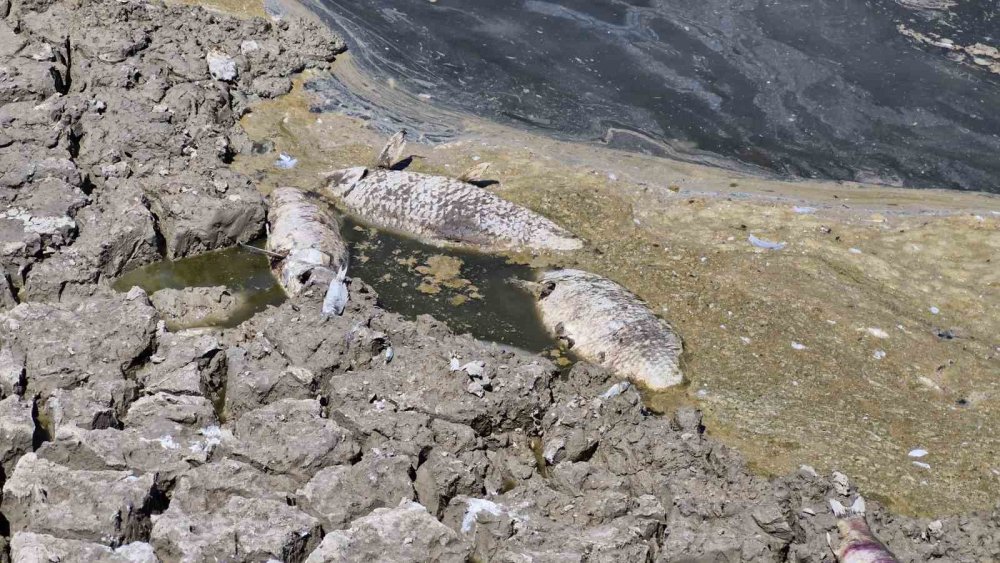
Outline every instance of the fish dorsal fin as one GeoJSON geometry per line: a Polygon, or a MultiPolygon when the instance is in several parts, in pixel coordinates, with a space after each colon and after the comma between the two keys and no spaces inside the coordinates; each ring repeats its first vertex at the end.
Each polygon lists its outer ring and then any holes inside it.
{"type": "Polygon", "coordinates": [[[470,183],[483,180],[483,176],[492,164],[488,162],[482,162],[474,165],[469,168],[458,177],[459,180],[463,182],[470,183]]]}
{"type": "Polygon", "coordinates": [[[865,501],[862,496],[858,496],[853,503],[849,509],[851,514],[861,516],[865,515],[866,511],[866,506],[865,501]]]}
{"type": "Polygon", "coordinates": [[[834,499],[830,499],[829,504],[834,515],[839,518],[843,518],[847,516],[847,509],[838,501],[834,499]]]}
{"type": "Polygon", "coordinates": [[[866,505],[863,497],[859,496],[855,500],[850,507],[846,507],[838,501],[834,499],[830,499],[829,502],[831,509],[836,517],[841,518],[847,518],[853,516],[864,516],[866,512],[866,505]]]}
{"type": "Polygon", "coordinates": [[[403,129],[391,136],[385,145],[378,154],[376,158],[376,168],[390,169],[400,159],[406,144],[406,137],[407,131],[403,129]]]}

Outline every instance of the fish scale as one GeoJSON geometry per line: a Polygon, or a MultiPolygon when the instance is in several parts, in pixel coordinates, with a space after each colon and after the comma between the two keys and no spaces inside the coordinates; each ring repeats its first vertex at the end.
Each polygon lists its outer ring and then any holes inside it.
{"type": "Polygon", "coordinates": [[[585,358],[653,390],[676,386],[684,381],[678,362],[683,349],[681,340],[668,322],[657,317],[639,298],[617,283],[597,275],[577,270],[557,270],[544,274],[540,283],[553,289],[539,299],[539,308],[546,326],[573,341],[573,349],[585,358]]]}
{"type": "Polygon", "coordinates": [[[466,244],[485,250],[517,250],[526,248],[541,250],[574,250],[582,247],[582,241],[555,223],[527,209],[505,200],[488,191],[452,178],[411,172],[378,169],[369,171],[358,180],[339,184],[335,179],[329,188],[347,210],[380,227],[414,235],[431,243],[441,245],[466,244]]]}

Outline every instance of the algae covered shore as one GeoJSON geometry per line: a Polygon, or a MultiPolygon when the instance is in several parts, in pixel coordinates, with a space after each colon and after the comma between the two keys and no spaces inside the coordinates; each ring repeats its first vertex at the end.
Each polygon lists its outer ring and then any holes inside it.
{"type": "MultiPolygon", "coordinates": [[[[412,113],[440,118],[462,132],[453,142],[416,147],[413,169],[454,175],[480,160],[491,162],[492,191],[556,220],[588,241],[587,249],[567,256],[512,256],[537,267],[574,266],[604,274],[636,292],[678,327],[686,343],[685,370],[691,386],[677,394],[706,411],[709,433],[738,448],[760,470],[778,475],[806,463],[855,475],[867,492],[906,512],[931,514],[989,507],[1000,494],[999,441],[989,430],[998,408],[1000,274],[994,261],[1000,256],[1000,199],[987,195],[755,177],[670,160],[557,141],[423,106],[412,113]],[[781,251],[758,249],[748,242],[749,236],[788,243],[781,251]],[[928,449],[930,470],[915,466],[906,454],[916,448],[928,449]]],[[[248,134],[300,159],[294,171],[275,171],[273,154],[240,159],[235,163],[265,185],[290,184],[320,188],[322,171],[369,161],[384,137],[362,120],[309,111],[316,99],[303,85],[311,80],[305,76],[290,96],[261,105],[242,121],[248,134]]],[[[331,72],[373,99],[376,106],[399,111],[420,99],[359,77],[347,56],[336,61],[331,72]]],[[[673,395],[647,397],[650,405],[676,403],[673,395]]]]}

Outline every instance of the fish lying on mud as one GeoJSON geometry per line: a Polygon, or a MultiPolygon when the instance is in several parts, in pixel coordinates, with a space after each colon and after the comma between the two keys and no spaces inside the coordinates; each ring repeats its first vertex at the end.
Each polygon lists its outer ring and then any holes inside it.
{"type": "Polygon", "coordinates": [[[545,273],[537,284],[526,284],[535,291],[543,323],[558,337],[568,340],[571,348],[587,360],[600,365],[651,390],[662,390],[682,383],[684,378],[678,362],[683,349],[682,342],[669,323],[655,315],[637,296],[618,284],[606,278],[580,270],[564,269],[545,273]]]}
{"type": "Polygon", "coordinates": [[[273,190],[269,197],[267,252],[277,259],[272,268],[279,282],[290,296],[294,296],[311,286],[327,287],[323,305],[323,313],[329,315],[341,315],[346,305],[348,297],[346,279],[349,259],[348,248],[339,231],[339,223],[329,207],[296,188],[284,187],[273,190]]]}
{"type": "Polygon", "coordinates": [[[863,498],[859,496],[850,507],[844,507],[840,502],[830,499],[831,508],[838,520],[837,524],[841,537],[841,544],[839,548],[834,548],[828,533],[827,540],[836,557],[840,563],[899,563],[896,558],[873,534],[865,518],[865,503],[863,498]]]}
{"type": "Polygon", "coordinates": [[[414,236],[428,243],[443,246],[466,245],[487,251],[532,249],[565,251],[582,248],[583,244],[576,236],[549,220],[525,208],[504,200],[490,192],[465,182],[447,177],[396,170],[356,167],[330,173],[330,193],[350,212],[378,227],[414,236]]]}

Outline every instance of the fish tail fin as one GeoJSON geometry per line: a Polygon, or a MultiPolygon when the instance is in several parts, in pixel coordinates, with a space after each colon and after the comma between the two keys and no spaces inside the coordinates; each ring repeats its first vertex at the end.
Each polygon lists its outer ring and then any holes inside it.
{"type": "Polygon", "coordinates": [[[340,316],[345,310],[348,299],[348,291],[346,281],[346,267],[337,272],[337,277],[331,281],[323,301],[323,314],[340,316]]]}
{"type": "Polygon", "coordinates": [[[831,509],[836,517],[841,518],[847,518],[853,516],[864,516],[866,511],[866,506],[863,497],[858,496],[850,507],[846,507],[838,501],[834,499],[830,499],[829,502],[831,509]]]}

